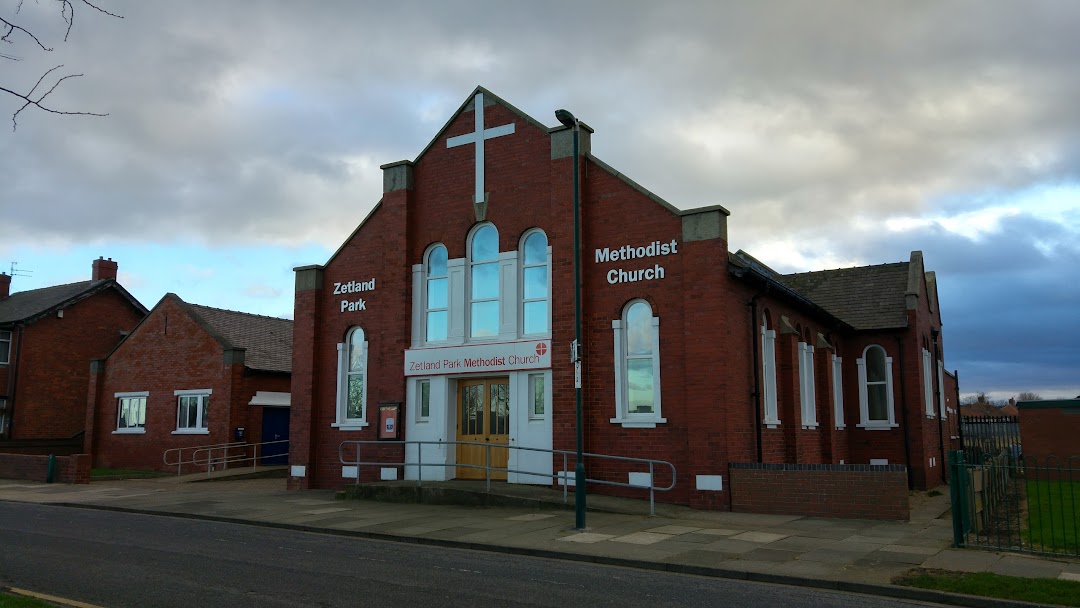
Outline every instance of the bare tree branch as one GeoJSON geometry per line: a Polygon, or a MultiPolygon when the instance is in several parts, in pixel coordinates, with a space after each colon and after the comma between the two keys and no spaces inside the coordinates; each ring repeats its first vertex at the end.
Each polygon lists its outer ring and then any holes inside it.
{"type": "MultiPolygon", "coordinates": [[[[25,102],[12,114],[13,131],[17,129],[17,117],[24,110],[31,106],[49,113],[63,115],[108,116],[108,113],[57,110],[44,104],[45,99],[58,88],[60,84],[66,80],[83,76],[83,74],[69,74],[58,78],[46,92],[35,95],[47,77],[64,66],[57,65],[44,73],[30,90],[25,94],[4,86],[0,86],[0,93],[7,93],[25,102]]],[[[95,4],[89,0],[54,0],[60,4],[60,14],[66,26],[63,40],[67,41],[73,28],[75,15],[75,4],[81,4],[97,12],[114,18],[123,19],[123,16],[111,12],[95,4]]],[[[32,32],[0,16],[0,42],[15,44],[14,38],[18,33],[32,41],[41,51],[50,52],[54,49],[47,46],[32,32]]],[[[19,61],[20,57],[0,52],[0,59],[19,61]]],[[[19,0],[14,11],[17,16],[23,7],[24,0],[19,0]]]]}
{"type": "Polygon", "coordinates": [[[50,88],[35,99],[32,95],[48,75],[63,66],[59,65],[46,71],[28,94],[21,94],[0,85],[0,91],[5,92],[25,101],[25,103],[12,115],[13,131],[17,130],[17,116],[28,107],[33,106],[46,112],[61,115],[82,115],[103,117],[109,114],[101,113],[58,110],[47,106],[42,103],[64,80],[83,76],[83,74],[74,74],[66,75],[58,79],[50,88]]]}

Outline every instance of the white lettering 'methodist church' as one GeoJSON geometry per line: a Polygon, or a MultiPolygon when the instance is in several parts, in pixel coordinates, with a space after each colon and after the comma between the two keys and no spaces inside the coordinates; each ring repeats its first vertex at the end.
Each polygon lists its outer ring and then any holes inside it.
{"type": "MultiPolygon", "coordinates": [[[[560,485],[564,462],[546,450],[575,450],[575,367],[570,358],[575,333],[574,162],[579,162],[583,430],[585,452],[667,461],[676,469],[675,488],[657,499],[706,508],[731,508],[730,474],[734,465],[906,465],[911,487],[926,488],[943,482],[955,379],[944,370],[935,274],[925,271],[920,251],[898,263],[783,275],[728,245],[728,211],[719,206],[680,210],[597,158],[591,152],[592,129],[581,122],[579,155],[574,154],[573,127],[544,125],[482,88],[476,88],[416,159],[383,165],[383,197],[326,264],[296,268],[290,463],[290,487],[339,487],[360,480],[415,479],[422,460],[424,479],[483,478],[488,449],[507,483],[560,485]],[[338,451],[344,441],[360,441],[363,466],[343,464],[338,451]],[[387,439],[432,443],[378,443],[387,439]]],[[[668,485],[634,462],[590,459],[588,477],[624,483],[668,485]]]]}

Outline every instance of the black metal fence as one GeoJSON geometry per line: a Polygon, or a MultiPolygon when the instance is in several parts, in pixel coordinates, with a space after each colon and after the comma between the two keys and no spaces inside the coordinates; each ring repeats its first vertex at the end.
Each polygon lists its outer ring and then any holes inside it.
{"type": "Polygon", "coordinates": [[[996,454],[987,453],[981,461],[968,461],[964,449],[950,452],[950,487],[952,506],[954,545],[958,547],[968,546],[1010,551],[1065,556],[1080,556],[1080,456],[1065,458],[1049,457],[1041,460],[1015,456],[1007,447],[996,454]]]}
{"type": "Polygon", "coordinates": [[[994,457],[1006,452],[1015,460],[1022,456],[1019,418],[1015,416],[963,416],[960,420],[960,435],[962,448],[969,463],[982,462],[988,457],[994,457]]]}

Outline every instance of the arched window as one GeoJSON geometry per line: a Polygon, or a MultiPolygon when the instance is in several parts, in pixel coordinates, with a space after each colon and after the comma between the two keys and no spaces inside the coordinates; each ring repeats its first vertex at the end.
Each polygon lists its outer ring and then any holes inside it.
{"type": "Polygon", "coordinates": [[[549,333],[549,297],[550,293],[548,243],[546,236],[542,231],[537,230],[528,234],[523,241],[521,254],[522,264],[522,335],[545,334],[549,333]]]}
{"type": "Polygon", "coordinates": [[[469,309],[470,329],[470,336],[474,338],[496,337],[499,332],[499,296],[500,292],[499,279],[499,269],[498,232],[492,224],[484,224],[475,231],[470,240],[470,305],[469,309]]]}
{"type": "Polygon", "coordinates": [[[926,417],[931,419],[935,417],[935,413],[933,389],[933,368],[932,355],[927,346],[927,342],[924,337],[922,351],[922,368],[924,405],[926,417]]]}
{"type": "Polygon", "coordinates": [[[770,427],[774,427],[779,425],[777,402],[777,383],[775,349],[776,331],[769,329],[767,316],[762,315],[762,324],[760,329],[761,337],[762,369],[762,384],[764,411],[764,424],[770,427]]]}
{"type": "Polygon", "coordinates": [[[359,427],[367,426],[366,417],[366,376],[368,344],[365,339],[365,331],[359,327],[354,327],[349,331],[345,342],[338,345],[338,383],[337,406],[337,421],[333,426],[342,427],[359,427]]]}
{"type": "Polygon", "coordinates": [[[624,426],[653,427],[656,423],[667,422],[661,415],[659,343],[658,333],[659,319],[654,316],[650,305],[642,300],[634,300],[625,307],[622,319],[613,322],[615,338],[616,383],[616,417],[611,420],[624,426]]]}
{"type": "Polygon", "coordinates": [[[857,360],[860,391],[860,406],[861,422],[858,427],[884,429],[897,427],[895,420],[892,379],[892,358],[887,356],[884,348],[878,345],[870,345],[863,351],[863,357],[857,360]]]}
{"type": "Polygon", "coordinates": [[[429,251],[425,265],[426,277],[426,297],[425,312],[426,338],[427,342],[443,341],[447,339],[449,298],[449,283],[447,267],[447,249],[441,244],[435,246],[429,251]]]}

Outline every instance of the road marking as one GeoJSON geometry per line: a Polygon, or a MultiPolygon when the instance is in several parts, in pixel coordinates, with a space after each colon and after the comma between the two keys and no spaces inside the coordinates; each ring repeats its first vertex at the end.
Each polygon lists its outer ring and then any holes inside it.
{"type": "Polygon", "coordinates": [[[92,604],[70,599],[49,595],[12,587],[7,588],[7,590],[17,595],[25,596],[35,598],[41,600],[75,608],[103,608],[103,607],[92,604]]]}

